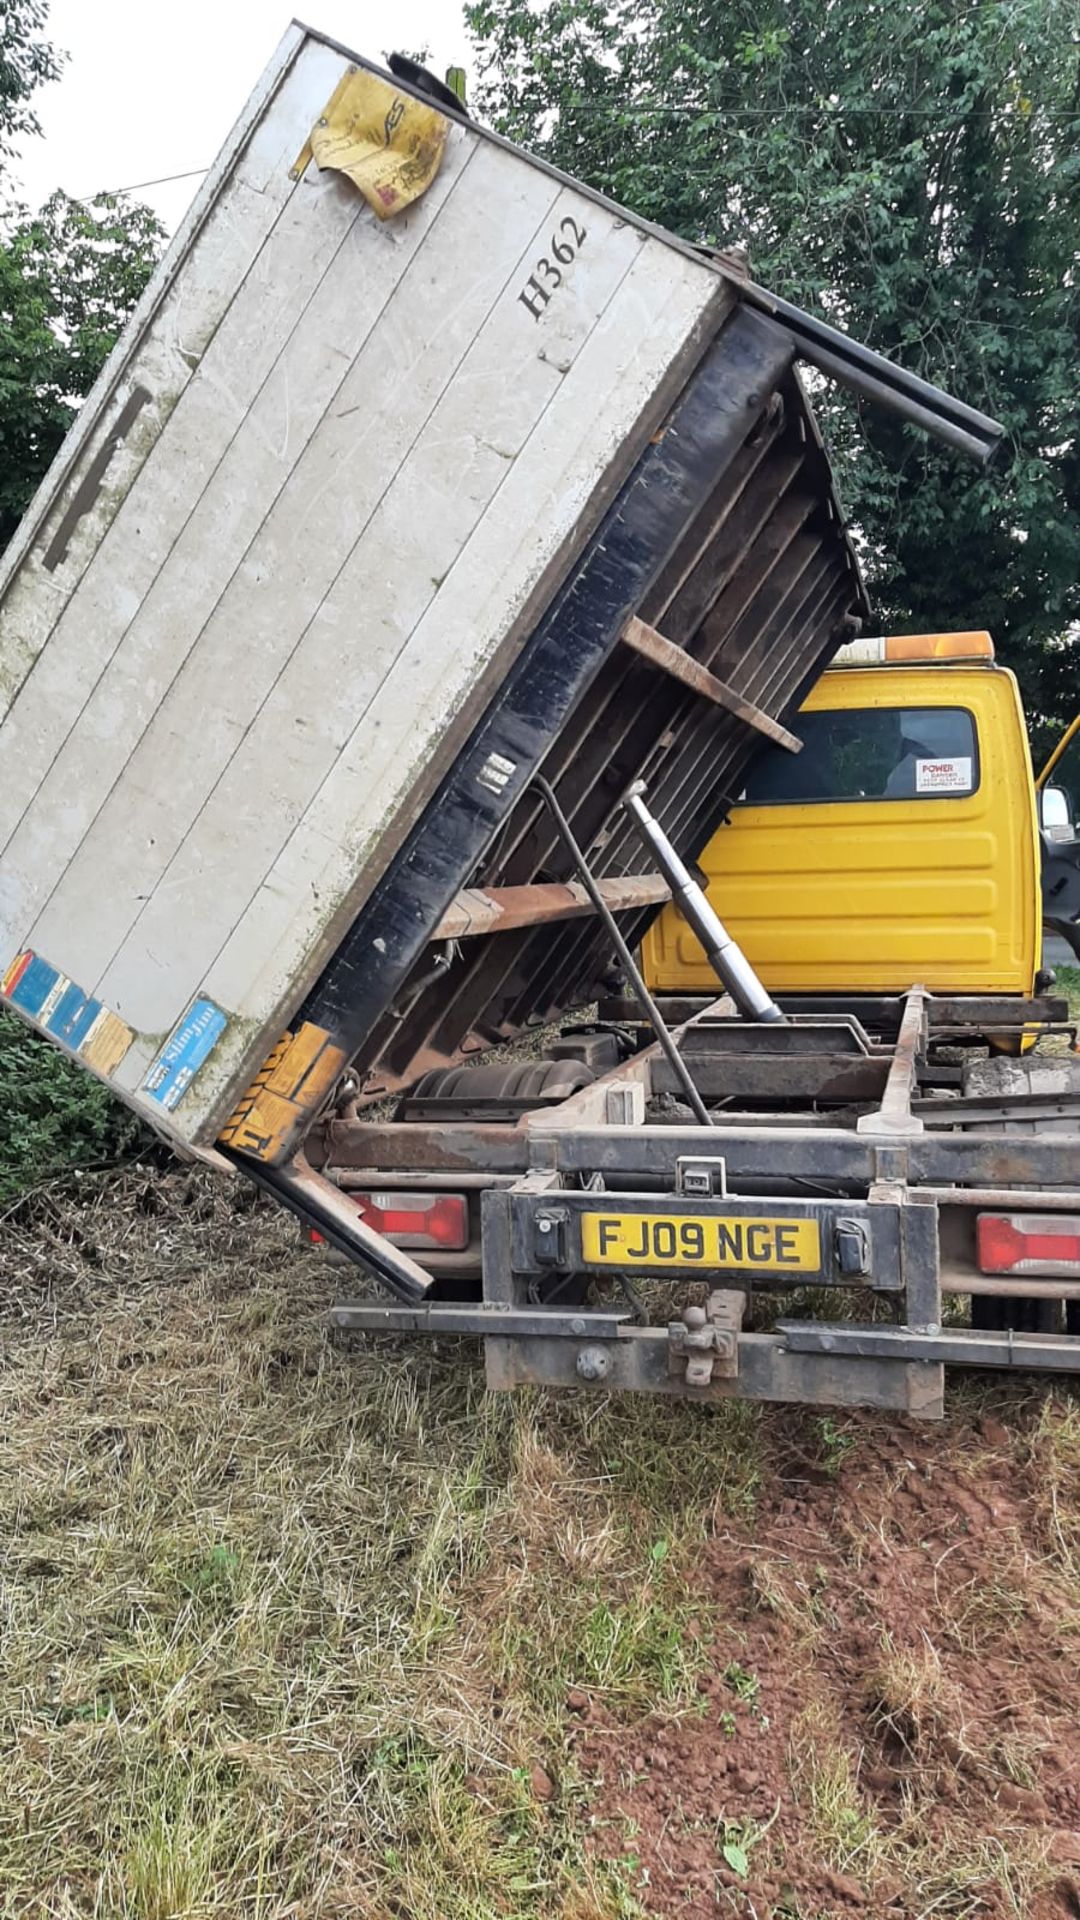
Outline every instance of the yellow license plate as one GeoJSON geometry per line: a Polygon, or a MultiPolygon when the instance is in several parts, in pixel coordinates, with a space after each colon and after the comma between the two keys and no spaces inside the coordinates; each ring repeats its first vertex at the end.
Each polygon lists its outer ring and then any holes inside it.
{"type": "Polygon", "coordinates": [[[814,1219],[729,1217],[589,1211],[582,1215],[582,1256],[587,1262],[624,1268],[660,1269],[678,1267],[776,1272],[811,1272],[821,1270],[820,1224],[814,1219]]]}

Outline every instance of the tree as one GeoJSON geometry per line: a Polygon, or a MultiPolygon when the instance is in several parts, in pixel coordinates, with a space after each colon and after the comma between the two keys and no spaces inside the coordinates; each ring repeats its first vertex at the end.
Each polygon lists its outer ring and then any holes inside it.
{"type": "Polygon", "coordinates": [[[18,138],[41,131],[29,102],[37,86],[59,77],[64,58],[41,35],[47,13],[46,0],[0,0],[0,161],[10,161],[18,138]]]}
{"type": "Polygon", "coordinates": [[[0,546],[6,544],[113,345],[157,260],[164,231],[154,212],[142,205],[101,195],[88,206],[56,192],[37,215],[15,218],[0,239],[0,546]]]}
{"type": "Polygon", "coordinates": [[[1032,714],[1052,726],[1074,707],[1078,653],[1080,464],[1075,369],[1080,334],[1080,72],[1071,0],[635,0],[475,0],[467,13],[480,56],[479,107],[499,128],[652,219],[705,246],[746,245],[757,277],[1002,420],[1008,433],[1003,455],[987,474],[971,469],[894,419],[826,389],[818,402],[883,624],[911,628],[988,626],[1021,675],[1032,714]]]}
{"type": "Polygon", "coordinates": [[[31,103],[37,87],[60,76],[65,58],[43,37],[47,14],[46,0],[0,0],[0,299],[0,549],[8,540],[119,334],[158,257],[165,231],[149,207],[104,195],[85,205],[59,191],[33,216],[12,198],[9,167],[19,141],[41,131],[31,103]]]}
{"type": "MultiPolygon", "coordinates": [[[[34,217],[13,202],[8,167],[20,140],[39,131],[30,101],[39,84],[59,76],[63,59],[42,36],[47,9],[41,0],[0,0],[0,337],[0,548],[6,543],[124,324],[157,258],[164,231],[150,208],[104,196],[87,206],[57,192],[34,217]]],[[[0,1205],[9,1206],[29,1187],[71,1165],[107,1159],[137,1150],[146,1140],[138,1125],[110,1093],[6,1013],[0,1012],[0,1100],[7,1122],[0,1152],[0,1205]]]]}

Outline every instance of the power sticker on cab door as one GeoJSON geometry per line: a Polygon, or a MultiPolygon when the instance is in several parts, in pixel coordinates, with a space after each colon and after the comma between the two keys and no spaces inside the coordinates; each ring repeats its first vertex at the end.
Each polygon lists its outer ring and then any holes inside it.
{"type": "Polygon", "coordinates": [[[969,755],[939,759],[920,758],[916,760],[915,773],[915,786],[917,794],[938,793],[969,793],[972,789],[972,760],[969,755]]]}
{"type": "Polygon", "coordinates": [[[674,1267],[771,1272],[815,1272],[821,1269],[820,1225],[815,1219],[719,1217],[644,1213],[586,1212],[581,1217],[582,1259],[592,1264],[652,1270],[674,1267]]]}

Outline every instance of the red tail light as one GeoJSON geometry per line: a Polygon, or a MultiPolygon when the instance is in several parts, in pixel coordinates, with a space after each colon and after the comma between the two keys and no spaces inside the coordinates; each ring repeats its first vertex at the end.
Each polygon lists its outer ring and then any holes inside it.
{"type": "Polygon", "coordinates": [[[407,1248],[436,1248],[446,1250],[464,1250],[469,1244],[468,1202],[464,1195],[443,1193],[428,1194],[403,1192],[350,1193],[349,1197],[354,1201],[365,1224],[397,1245],[407,1248]]]}
{"type": "Polygon", "coordinates": [[[981,1272],[1056,1275],[1080,1275],[1080,1215],[980,1214],[977,1221],[977,1256],[981,1272]]]}

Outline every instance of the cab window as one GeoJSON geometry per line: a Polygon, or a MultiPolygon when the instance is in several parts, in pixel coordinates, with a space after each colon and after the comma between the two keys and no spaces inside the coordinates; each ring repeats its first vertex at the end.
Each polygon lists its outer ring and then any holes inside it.
{"type": "Polygon", "coordinates": [[[974,793],[978,784],[977,742],[973,715],[964,708],[852,708],[801,713],[793,724],[804,744],[798,755],[774,747],[760,757],[749,772],[741,804],[753,805],[872,800],[908,800],[974,793]]]}

